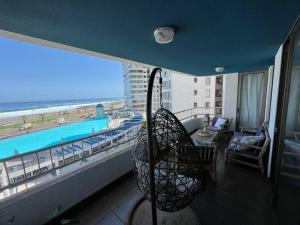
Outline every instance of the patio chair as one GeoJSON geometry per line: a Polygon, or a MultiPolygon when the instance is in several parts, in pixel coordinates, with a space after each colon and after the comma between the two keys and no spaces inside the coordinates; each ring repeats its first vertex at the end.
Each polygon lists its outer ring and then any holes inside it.
{"type": "Polygon", "coordinates": [[[220,140],[224,139],[227,143],[230,139],[232,134],[230,130],[231,122],[232,120],[233,119],[220,116],[215,116],[211,122],[211,125],[207,127],[207,130],[211,132],[217,132],[218,134],[218,140],[220,140]]]}
{"type": "Polygon", "coordinates": [[[229,131],[231,123],[231,118],[229,118],[218,116],[220,117],[217,117],[213,118],[211,125],[212,126],[208,126],[207,130],[214,132],[224,132],[229,131]]]}
{"type": "Polygon", "coordinates": [[[267,124],[265,123],[261,125],[261,126],[254,135],[248,134],[241,132],[236,132],[230,142],[228,147],[225,150],[225,163],[228,163],[228,161],[233,161],[239,163],[256,168],[260,169],[261,173],[264,174],[265,172],[265,160],[267,156],[270,139],[267,124]]]}

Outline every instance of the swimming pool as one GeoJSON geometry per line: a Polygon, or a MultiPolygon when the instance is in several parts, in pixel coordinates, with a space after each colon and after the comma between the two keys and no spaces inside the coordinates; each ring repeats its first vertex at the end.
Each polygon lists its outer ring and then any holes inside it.
{"type": "Polygon", "coordinates": [[[79,122],[61,126],[41,131],[35,132],[28,134],[6,139],[0,141],[0,159],[9,157],[14,156],[16,151],[20,154],[29,152],[43,148],[52,146],[58,144],[63,142],[61,141],[71,141],[91,135],[93,132],[97,132],[107,128],[109,120],[108,118],[103,118],[101,119],[91,119],[79,122]]]}

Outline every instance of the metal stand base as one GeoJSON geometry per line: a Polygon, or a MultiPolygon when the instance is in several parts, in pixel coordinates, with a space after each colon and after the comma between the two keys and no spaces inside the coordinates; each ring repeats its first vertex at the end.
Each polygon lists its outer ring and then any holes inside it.
{"type": "MultiPolygon", "coordinates": [[[[194,212],[190,206],[189,206],[185,208],[184,209],[177,212],[165,212],[158,209],[157,210],[157,224],[160,225],[201,225],[201,223],[198,215],[194,212]]],[[[152,225],[151,203],[147,200],[143,198],[139,200],[133,208],[130,214],[128,222],[128,225],[152,225]]]]}

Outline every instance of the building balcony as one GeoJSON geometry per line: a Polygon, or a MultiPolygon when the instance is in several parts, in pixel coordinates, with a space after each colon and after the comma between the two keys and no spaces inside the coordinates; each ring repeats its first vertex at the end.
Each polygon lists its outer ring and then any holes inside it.
{"type": "MultiPolygon", "coordinates": [[[[47,222],[47,216],[51,214],[59,204],[62,212],[70,209],[70,207],[82,201],[87,197],[99,191],[126,174],[131,173],[132,169],[131,154],[137,133],[142,124],[138,123],[130,126],[106,130],[92,135],[88,137],[68,142],[40,150],[3,159],[0,162],[1,174],[0,199],[2,203],[0,207],[1,221],[8,221],[14,218],[30,224],[38,224],[47,222]],[[19,211],[21,206],[15,203],[21,201],[23,205],[33,206],[37,200],[40,202],[46,201],[50,198],[52,199],[47,206],[40,215],[33,216],[27,221],[25,217],[28,213],[25,209],[23,214],[13,216],[6,212],[11,211],[19,211]],[[58,192],[65,194],[62,199],[54,194],[58,192]]],[[[177,117],[182,121],[187,121],[194,118],[202,118],[207,114],[213,116],[219,109],[211,108],[194,108],[176,113],[177,117]]],[[[132,184],[133,192],[136,187],[132,184]]],[[[128,176],[132,183],[133,178],[128,176]]]]}
{"type": "MultiPolygon", "coordinates": [[[[214,124],[217,128],[216,140],[201,142],[214,147],[213,152],[216,180],[207,174],[209,178],[206,190],[198,194],[191,205],[203,224],[261,225],[299,225],[300,149],[300,134],[299,103],[300,67],[299,48],[300,38],[299,1],[250,1],[244,2],[212,1],[192,1],[187,4],[177,1],[149,1],[145,3],[131,4],[127,1],[92,1],[87,4],[77,1],[47,1],[1,1],[0,14],[0,36],[88,55],[147,67],[147,79],[135,85],[127,84],[139,90],[146,90],[151,66],[156,65],[183,74],[202,76],[228,74],[217,78],[215,85],[216,90],[223,90],[222,101],[216,108],[200,108],[195,100],[188,106],[196,108],[179,111],[176,116],[187,127],[188,123],[199,136],[208,134],[202,125],[209,125],[208,117],[215,118],[214,124]],[[233,134],[236,139],[232,140],[233,148],[231,153],[246,156],[266,166],[266,171],[262,174],[247,161],[244,165],[238,164],[239,160],[227,164],[229,141],[233,134]],[[254,145],[244,135],[248,128],[255,129],[257,136],[269,129],[270,137],[265,136],[263,146],[254,145]],[[222,129],[225,120],[231,126],[225,133],[222,129]],[[268,153],[262,158],[258,152],[262,149],[268,153]],[[180,11],[181,19],[177,19],[180,11]]],[[[26,154],[19,154],[0,160],[0,224],[29,225],[60,224],[63,219],[73,219],[84,225],[127,224],[129,213],[141,196],[132,174],[132,151],[141,123],[92,134],[88,137],[42,149],[26,154]]],[[[98,75],[109,76],[100,70],[98,75]]],[[[177,90],[172,82],[172,90],[177,90]]],[[[88,72],[84,79],[89,79],[88,72]]],[[[185,83],[180,84],[188,89],[185,83]]]]}
{"type": "MultiPolygon", "coordinates": [[[[55,224],[64,219],[68,218],[86,225],[91,224],[127,224],[131,210],[142,196],[137,187],[135,179],[132,173],[132,163],[131,154],[137,133],[141,126],[140,122],[132,126],[113,129],[101,132],[88,137],[24,155],[15,156],[1,161],[0,166],[6,172],[1,183],[1,200],[0,211],[1,221],[21,221],[26,224],[55,224]],[[41,206],[38,214],[27,216],[30,212],[31,207],[35,207],[37,202],[47,202],[47,209],[41,206]],[[59,208],[59,216],[49,221],[49,215],[59,208]],[[28,209],[22,209],[24,205],[28,205],[28,209]],[[22,212],[15,215],[9,212],[22,212]],[[83,146],[80,150],[76,146],[83,146]],[[63,192],[63,196],[56,195],[63,192]],[[111,136],[112,132],[117,135],[111,136]]],[[[264,177],[260,175],[259,171],[235,163],[225,164],[224,150],[228,145],[228,136],[218,141],[216,166],[217,170],[217,183],[213,182],[212,178],[209,179],[207,190],[197,196],[191,205],[192,207],[206,224],[219,224],[225,221],[230,221],[230,224],[272,224],[271,211],[271,200],[269,194],[269,186],[264,177]]],[[[210,108],[198,107],[174,113],[184,124],[194,124],[191,126],[201,127],[207,114],[212,118],[223,113],[223,108],[210,108]],[[190,121],[203,121],[195,123],[190,121]]]]}

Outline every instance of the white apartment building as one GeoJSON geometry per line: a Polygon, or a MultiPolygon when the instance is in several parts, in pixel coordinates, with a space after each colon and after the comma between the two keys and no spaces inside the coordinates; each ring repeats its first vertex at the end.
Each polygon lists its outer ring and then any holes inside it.
{"type": "MultiPolygon", "coordinates": [[[[178,74],[167,70],[163,70],[163,75],[162,100],[164,107],[173,112],[177,112],[192,108],[217,108],[218,113],[222,114],[223,79],[223,76],[217,76],[197,77],[195,76],[178,74]]],[[[123,65],[123,72],[124,92],[125,104],[127,108],[134,111],[145,112],[146,110],[146,98],[148,81],[152,68],[138,65],[124,64],[123,65]]],[[[153,93],[153,103],[152,107],[155,112],[160,105],[160,92],[159,77],[156,76],[153,93]]]]}
{"type": "MultiPolygon", "coordinates": [[[[152,68],[137,65],[127,64],[123,63],[123,76],[124,94],[125,104],[127,108],[133,111],[146,112],[146,98],[147,92],[148,82],[152,69],[152,68]]],[[[160,105],[160,95],[159,78],[157,75],[154,85],[152,102],[153,102],[152,108],[154,111],[158,109],[160,105]]]]}
{"type": "Polygon", "coordinates": [[[170,72],[163,75],[163,86],[162,93],[163,103],[164,107],[168,109],[173,112],[177,112],[188,109],[193,108],[213,108],[218,107],[218,114],[222,114],[222,107],[223,85],[223,76],[217,76],[197,77],[195,76],[178,74],[174,72],[170,72]]]}

